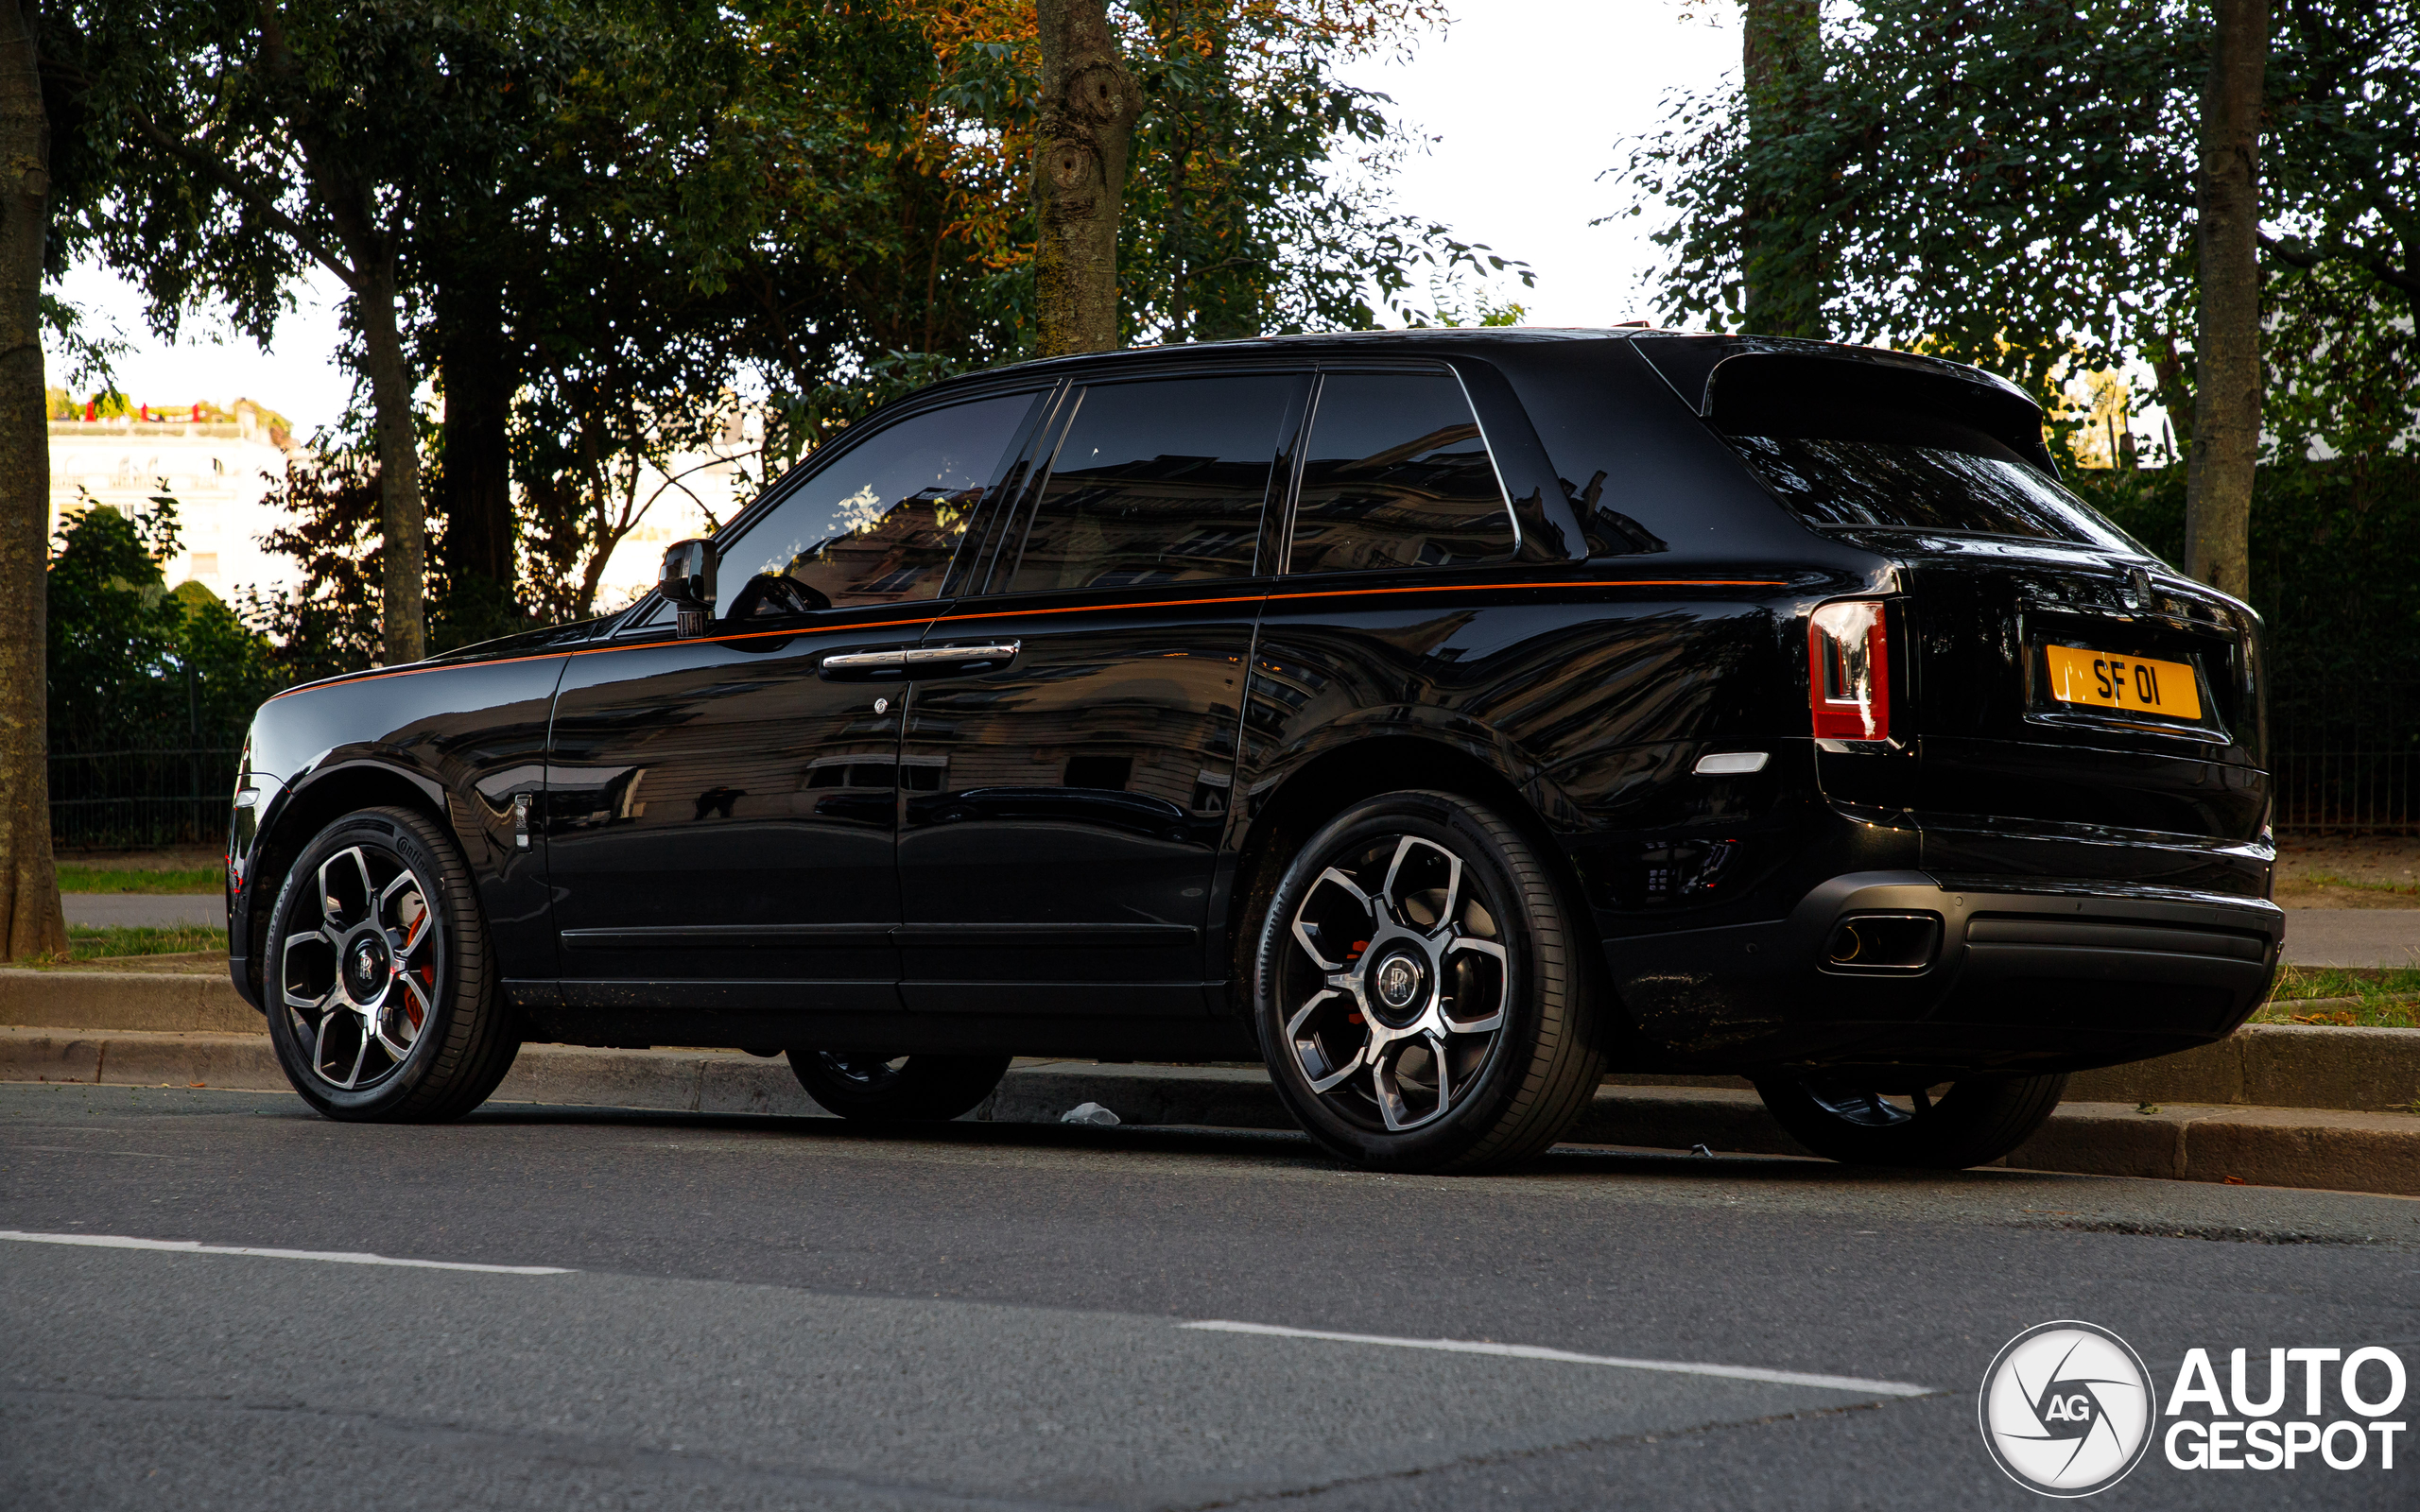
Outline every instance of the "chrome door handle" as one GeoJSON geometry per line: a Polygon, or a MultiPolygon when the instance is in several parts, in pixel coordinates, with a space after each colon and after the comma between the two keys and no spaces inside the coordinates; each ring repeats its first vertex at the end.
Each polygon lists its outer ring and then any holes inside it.
{"type": "Polygon", "coordinates": [[[982,644],[913,648],[906,653],[907,663],[911,675],[946,671],[972,672],[992,670],[1009,665],[1021,652],[1021,641],[982,644]]]}
{"type": "Polygon", "coordinates": [[[884,650],[835,654],[824,657],[821,664],[821,674],[825,679],[853,680],[906,675],[908,657],[914,653],[907,648],[891,648],[884,650]]]}

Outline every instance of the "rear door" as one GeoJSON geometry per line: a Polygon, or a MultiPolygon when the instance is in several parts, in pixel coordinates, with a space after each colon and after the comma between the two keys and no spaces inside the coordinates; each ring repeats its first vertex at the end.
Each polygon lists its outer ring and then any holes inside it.
{"type": "Polygon", "coordinates": [[[904,996],[911,1011],[1056,1015],[1134,1013],[1199,1016],[1205,1012],[1202,936],[1215,858],[1230,806],[1242,694],[1264,583],[1263,524],[1284,490],[1287,454],[1309,387],[1305,375],[1260,371],[1101,382],[1078,387],[1063,403],[1058,436],[986,570],[985,593],[956,601],[924,637],[902,747],[905,798],[899,844],[904,996]]]}

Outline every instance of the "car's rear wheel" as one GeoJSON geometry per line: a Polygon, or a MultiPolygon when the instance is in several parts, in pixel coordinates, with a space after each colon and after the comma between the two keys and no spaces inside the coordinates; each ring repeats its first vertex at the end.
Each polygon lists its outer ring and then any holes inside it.
{"type": "Polygon", "coordinates": [[[282,885],[270,918],[264,986],[272,1043],[294,1090],[324,1116],[347,1121],[424,1122],[457,1118],[486,1100],[510,1068],[520,1047],[470,874],[450,836],[426,816],[403,808],[373,808],[352,813],[328,826],[304,849],[282,885]]]}
{"type": "Polygon", "coordinates": [[[1755,1084],[1765,1105],[1786,1132],[1811,1152],[1844,1163],[1931,1169],[1961,1169],[1991,1162],[2015,1150],[2048,1120],[2064,1093],[2065,1074],[1973,1078],[1925,1087],[1880,1091],[1858,1077],[1760,1081],[1755,1084]]]}
{"type": "Polygon", "coordinates": [[[873,1053],[839,1052],[793,1048],[787,1052],[792,1070],[802,1086],[820,1106],[844,1118],[871,1122],[947,1121],[975,1108],[999,1084],[1011,1063],[1010,1057],[925,1055],[893,1057],[873,1053]]]}
{"type": "Polygon", "coordinates": [[[1453,794],[1405,791],[1362,801],[1328,823],[1298,852],[1280,880],[1259,937],[1254,972],[1255,1024],[1279,1094],[1308,1133],[1345,1160],[1371,1169],[1467,1173],[1501,1168],[1543,1152],[1577,1120],[1602,1074],[1574,923],[1554,876],[1523,834],[1492,809],[1453,794]]]}

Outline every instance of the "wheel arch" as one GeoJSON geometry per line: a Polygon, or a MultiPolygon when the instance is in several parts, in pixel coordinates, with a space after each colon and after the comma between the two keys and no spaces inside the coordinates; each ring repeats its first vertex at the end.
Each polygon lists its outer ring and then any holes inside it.
{"type": "Polygon", "coordinates": [[[436,822],[459,844],[441,785],[427,776],[372,757],[323,765],[283,793],[255,842],[246,879],[244,918],[230,922],[242,928],[242,938],[230,940],[232,952],[245,959],[255,1006],[264,1001],[265,952],[249,947],[263,938],[272,908],[293,861],[325,827],[342,816],[364,808],[389,806],[414,809],[436,822]]]}
{"type": "Polygon", "coordinates": [[[1229,907],[1219,924],[1232,1013],[1248,1020],[1251,962],[1259,920],[1289,859],[1324,823],[1353,804],[1384,793],[1414,789],[1447,792],[1487,804],[1528,833],[1570,900],[1573,927],[1592,942],[1596,933],[1566,850],[1555,838],[1541,811],[1534,784],[1516,782],[1486,755],[1462,743],[1422,734],[1392,733],[1365,736],[1317,754],[1288,773],[1268,792],[1253,795],[1236,852],[1229,907]]]}

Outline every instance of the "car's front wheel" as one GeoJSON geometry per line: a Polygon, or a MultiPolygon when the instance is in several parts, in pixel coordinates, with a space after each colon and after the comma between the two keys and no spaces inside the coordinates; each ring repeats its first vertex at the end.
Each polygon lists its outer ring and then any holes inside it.
{"type": "Polygon", "coordinates": [[[1467,1173],[1501,1168],[1543,1152],[1577,1120],[1602,1075],[1579,930],[1553,874],[1521,832],[1489,808],[1458,795],[1412,790],[1367,799],[1336,817],[1304,846],[1281,878],[1260,934],[1254,971],[1255,1025],[1279,1093],[1305,1130],[1340,1158],[1369,1169],[1467,1173]]]}
{"type": "Polygon", "coordinates": [[[786,1055],[799,1083],[821,1107],[846,1119],[873,1122],[947,1121],[975,1108],[998,1085],[1010,1066],[1011,1057],[919,1055],[905,1057],[792,1048],[786,1055]]]}
{"type": "Polygon", "coordinates": [[[404,808],[372,808],[344,816],[315,837],[287,874],[271,913],[264,985],[272,1043],[289,1081],[305,1101],[325,1116],[347,1121],[424,1122],[457,1118],[485,1101],[509,1071],[520,1047],[470,873],[449,835],[426,816],[404,808]]]}
{"type": "Polygon", "coordinates": [[[1949,1170],[1985,1164],[2013,1152],[2043,1125],[2059,1103],[2066,1081],[2065,1074],[1973,1078],[1927,1087],[1878,1090],[1857,1077],[1757,1081],[1756,1088],[1771,1114],[1794,1140],[1813,1153],[1843,1163],[1949,1170]]]}

